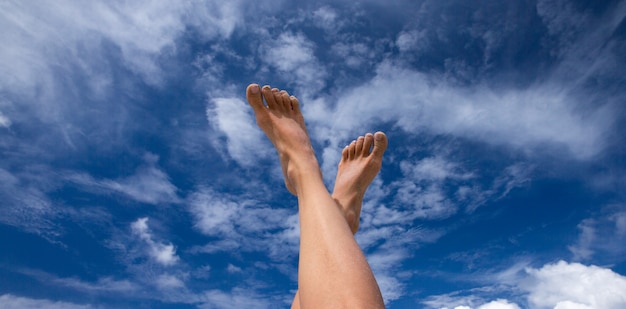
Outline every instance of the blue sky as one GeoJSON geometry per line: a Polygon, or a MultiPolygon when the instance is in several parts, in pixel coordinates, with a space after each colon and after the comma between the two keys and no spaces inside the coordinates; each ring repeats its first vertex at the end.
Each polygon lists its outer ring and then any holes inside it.
{"type": "Polygon", "coordinates": [[[327,185],[331,188],[342,148],[358,135],[383,129],[390,141],[381,172],[367,192],[357,239],[374,270],[388,308],[510,309],[519,308],[626,308],[626,75],[626,1],[531,1],[245,1],[6,1],[0,4],[0,308],[287,308],[297,287],[298,223],[296,200],[285,190],[275,150],[256,126],[244,96],[245,85],[254,82],[282,88],[299,97],[327,185]]]}

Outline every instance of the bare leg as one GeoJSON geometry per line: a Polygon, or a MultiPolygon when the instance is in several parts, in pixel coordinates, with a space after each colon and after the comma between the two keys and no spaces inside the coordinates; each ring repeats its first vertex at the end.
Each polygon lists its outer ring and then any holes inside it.
{"type": "Polygon", "coordinates": [[[301,228],[299,269],[298,276],[300,305],[305,308],[384,308],[381,294],[372,272],[347,223],[341,207],[335,201],[327,191],[307,133],[297,99],[283,91],[273,90],[266,86],[260,92],[258,85],[253,84],[247,87],[247,99],[255,111],[257,122],[277,149],[285,176],[287,188],[297,195],[301,228]],[[267,107],[263,102],[264,97],[267,107]]]}
{"type": "MultiPolygon", "coordinates": [[[[340,205],[347,222],[351,229],[353,234],[357,232],[359,225],[360,212],[362,205],[365,192],[372,181],[380,170],[382,163],[382,157],[387,146],[387,139],[384,133],[378,132],[373,135],[369,133],[364,136],[361,136],[344,148],[339,166],[332,197],[336,202],[340,205]]],[[[299,294],[297,291],[291,307],[293,309],[300,308],[299,299],[299,294]]]]}

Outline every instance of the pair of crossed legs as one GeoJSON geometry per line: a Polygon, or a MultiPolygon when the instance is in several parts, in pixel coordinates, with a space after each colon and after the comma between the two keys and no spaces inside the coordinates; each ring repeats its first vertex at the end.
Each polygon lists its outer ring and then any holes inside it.
{"type": "Polygon", "coordinates": [[[256,84],[250,84],[246,91],[247,100],[254,110],[257,123],[273,144],[278,152],[287,189],[298,198],[300,225],[300,251],[298,277],[298,290],[291,308],[383,308],[384,304],[379,288],[369,265],[354,236],[358,229],[360,212],[364,193],[381,168],[383,154],[387,146],[387,139],[384,133],[380,132],[359,137],[343,150],[332,196],[327,190],[322,179],[322,174],[308,135],[298,100],[286,92],[268,86],[260,87],[256,84]]]}

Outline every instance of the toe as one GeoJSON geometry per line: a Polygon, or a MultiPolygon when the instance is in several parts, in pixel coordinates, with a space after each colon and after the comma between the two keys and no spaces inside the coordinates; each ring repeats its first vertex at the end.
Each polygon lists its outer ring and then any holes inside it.
{"type": "Polygon", "coordinates": [[[356,154],[356,140],[353,140],[349,145],[349,158],[351,159],[355,158],[356,154]]]}
{"type": "Polygon", "coordinates": [[[292,109],[294,113],[299,114],[301,113],[300,109],[300,105],[298,99],[294,96],[290,96],[290,100],[292,109]]]}
{"type": "Polygon", "coordinates": [[[374,142],[374,135],[370,134],[372,133],[367,133],[365,136],[364,140],[363,149],[363,153],[366,157],[367,156],[371,153],[372,146],[374,142]]]}
{"type": "Polygon", "coordinates": [[[342,151],[342,160],[344,160],[344,161],[349,159],[349,148],[350,150],[349,146],[345,146],[343,150],[342,151]]]}
{"type": "Polygon", "coordinates": [[[381,133],[380,131],[375,133],[374,138],[374,145],[372,153],[376,156],[378,157],[382,157],[388,145],[388,141],[386,136],[382,131],[381,133]]]}
{"type": "Polygon", "coordinates": [[[280,94],[280,90],[276,88],[272,88],[271,91],[274,99],[275,105],[275,109],[282,112],[283,111],[284,111],[282,100],[282,95],[280,94]]]}
{"type": "Polygon", "coordinates": [[[266,109],[265,105],[264,105],[262,96],[259,85],[257,84],[251,84],[247,87],[246,92],[246,97],[248,102],[252,107],[254,109],[255,113],[264,112],[266,109]]]}
{"type": "Polygon", "coordinates": [[[357,139],[355,147],[355,155],[357,156],[361,156],[363,152],[364,141],[364,137],[363,136],[359,136],[357,139]]]}
{"type": "Polygon", "coordinates": [[[283,110],[286,112],[291,112],[292,108],[291,107],[291,101],[288,92],[283,90],[280,93],[282,97],[283,110]]]}
{"type": "Polygon", "coordinates": [[[267,107],[271,110],[276,110],[277,106],[272,90],[269,85],[265,85],[262,89],[262,93],[264,98],[267,103],[267,107]]]}

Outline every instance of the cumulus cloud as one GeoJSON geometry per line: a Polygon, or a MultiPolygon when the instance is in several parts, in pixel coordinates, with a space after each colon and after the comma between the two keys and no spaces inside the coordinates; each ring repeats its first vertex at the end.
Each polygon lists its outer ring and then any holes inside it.
{"type": "Polygon", "coordinates": [[[497,274],[490,279],[494,285],[465,291],[461,291],[440,295],[430,296],[422,302],[430,308],[521,308],[517,304],[505,299],[500,299],[490,302],[485,300],[495,293],[500,295],[505,291],[517,296],[517,300],[524,303],[530,308],[544,309],[579,308],[602,308],[613,309],[622,308],[626,303],[626,277],[614,272],[610,269],[592,265],[588,266],[583,264],[560,261],[559,262],[546,264],[539,268],[527,267],[519,271],[519,265],[515,265],[503,274],[497,274]],[[511,275],[511,269],[515,274],[511,275]]]}
{"type": "Polygon", "coordinates": [[[168,266],[176,264],[179,260],[179,258],[176,254],[175,248],[173,244],[167,244],[154,241],[150,230],[147,224],[149,218],[145,217],[146,218],[140,218],[131,224],[132,233],[147,244],[149,254],[154,260],[163,265],[168,266]]]}
{"type": "Polygon", "coordinates": [[[489,303],[482,305],[476,309],[521,309],[518,305],[514,303],[510,303],[506,300],[504,300],[500,299],[500,300],[493,301],[489,303]]]}
{"type": "Polygon", "coordinates": [[[583,307],[614,309],[626,307],[626,277],[616,273],[609,269],[596,266],[588,266],[577,263],[568,263],[563,260],[553,264],[548,264],[539,269],[528,268],[528,277],[522,286],[528,293],[528,302],[534,308],[585,308],[583,307]]]}

